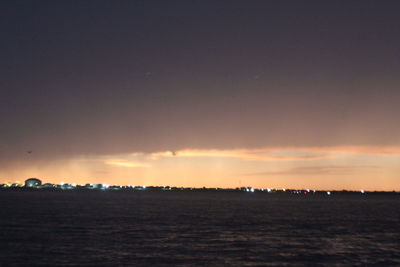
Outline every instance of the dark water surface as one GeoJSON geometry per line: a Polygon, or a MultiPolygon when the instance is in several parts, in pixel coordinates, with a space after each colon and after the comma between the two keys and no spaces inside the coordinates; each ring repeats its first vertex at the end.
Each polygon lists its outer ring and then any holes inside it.
{"type": "Polygon", "coordinates": [[[303,196],[232,192],[134,192],[86,191],[48,192],[39,190],[22,192],[14,191],[0,191],[0,266],[64,266],[193,265],[209,266],[214,265],[356,265],[374,264],[379,266],[400,265],[400,195],[381,195],[303,196]]]}

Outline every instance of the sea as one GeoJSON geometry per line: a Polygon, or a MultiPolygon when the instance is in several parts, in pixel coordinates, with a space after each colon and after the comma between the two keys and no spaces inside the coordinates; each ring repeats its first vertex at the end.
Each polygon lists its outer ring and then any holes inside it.
{"type": "Polygon", "coordinates": [[[133,191],[87,190],[83,191],[67,190],[46,191],[42,190],[0,190],[0,266],[363,266],[367,265],[384,266],[400,266],[400,194],[327,194],[314,195],[251,193],[247,192],[133,191]]]}

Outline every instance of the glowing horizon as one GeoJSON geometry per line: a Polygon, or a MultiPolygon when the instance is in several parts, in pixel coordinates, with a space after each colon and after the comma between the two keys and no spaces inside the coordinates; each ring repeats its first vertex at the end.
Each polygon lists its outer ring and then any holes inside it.
{"type": "Polygon", "coordinates": [[[10,1],[2,11],[4,40],[0,45],[2,78],[0,82],[0,183],[35,176],[54,182],[128,184],[166,184],[179,186],[236,187],[240,184],[256,187],[275,187],[400,190],[400,122],[399,34],[400,22],[395,1],[364,4],[342,4],[332,1],[289,4],[285,1],[182,1],[161,4],[156,1],[129,1],[113,6],[101,1],[94,5],[68,1],[22,4],[10,1]]]}
{"type": "Polygon", "coordinates": [[[374,146],[338,146],[336,147],[295,147],[221,150],[215,149],[184,149],[173,151],[165,151],[150,153],[131,153],[106,156],[81,156],[65,160],[58,160],[52,163],[39,163],[23,167],[18,167],[18,172],[13,169],[0,171],[0,179],[2,183],[33,177],[39,178],[47,182],[57,183],[61,181],[78,184],[99,183],[126,185],[134,184],[139,185],[199,187],[210,187],[233,188],[244,186],[250,186],[256,188],[312,188],[318,190],[352,190],[385,191],[400,190],[396,174],[400,169],[396,164],[400,156],[400,148],[395,146],[378,147],[374,146]]]}

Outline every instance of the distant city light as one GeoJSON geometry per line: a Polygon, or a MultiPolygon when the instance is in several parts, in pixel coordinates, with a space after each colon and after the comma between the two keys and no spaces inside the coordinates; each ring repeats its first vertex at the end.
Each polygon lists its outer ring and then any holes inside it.
{"type": "MultiPolygon", "coordinates": [[[[291,194],[314,195],[309,192],[317,193],[317,190],[311,189],[293,189],[259,188],[248,187],[226,188],[215,187],[209,188],[204,187],[200,188],[190,187],[173,187],[164,185],[160,186],[151,186],[142,185],[140,186],[128,185],[120,186],[122,185],[96,184],[91,184],[87,183],[83,185],[74,183],[69,183],[61,182],[58,184],[46,183],[42,184],[42,181],[37,178],[28,178],[23,184],[15,183],[8,182],[0,184],[0,188],[7,188],[26,187],[40,189],[48,189],[50,188],[63,190],[80,189],[114,190],[126,190],[131,188],[131,192],[149,189],[150,191],[163,190],[161,191],[170,190],[176,191],[179,190],[190,190],[194,191],[199,190],[231,191],[252,192],[250,193],[259,192],[283,192],[286,194],[291,194]]],[[[335,196],[339,191],[331,191],[319,190],[318,193],[330,196],[335,192],[335,196]]],[[[353,193],[366,194],[367,192],[363,188],[355,191],[349,191],[345,190],[341,191],[345,193],[349,192],[353,193]]],[[[400,193],[400,192],[392,192],[390,193],[400,193]]],[[[372,194],[375,192],[369,192],[372,194]]]]}

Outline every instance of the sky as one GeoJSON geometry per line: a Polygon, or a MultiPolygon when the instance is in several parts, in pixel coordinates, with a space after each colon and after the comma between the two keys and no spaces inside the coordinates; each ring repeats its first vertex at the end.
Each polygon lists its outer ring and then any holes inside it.
{"type": "Polygon", "coordinates": [[[400,16],[400,2],[387,0],[284,1],[210,1],[204,0],[138,1],[45,1],[5,1],[0,2],[0,183],[22,181],[29,177],[40,177],[44,182],[99,183],[129,185],[152,185],[224,187],[252,186],[262,188],[291,188],[369,190],[400,190],[400,16]]]}

